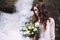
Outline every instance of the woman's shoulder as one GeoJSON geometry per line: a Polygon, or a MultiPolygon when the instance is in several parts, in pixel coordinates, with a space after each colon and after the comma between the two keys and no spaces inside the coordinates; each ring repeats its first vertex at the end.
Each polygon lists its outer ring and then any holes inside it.
{"type": "Polygon", "coordinates": [[[50,23],[55,22],[54,18],[50,17],[49,16],[50,22],[50,23]]]}

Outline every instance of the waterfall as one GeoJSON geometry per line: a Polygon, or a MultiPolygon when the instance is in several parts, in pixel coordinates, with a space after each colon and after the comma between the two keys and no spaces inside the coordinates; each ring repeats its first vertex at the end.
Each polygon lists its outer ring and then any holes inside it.
{"type": "MultiPolygon", "coordinates": [[[[32,13],[34,12],[30,11],[32,7],[33,0],[18,0],[15,2],[16,10],[17,12],[12,14],[8,14],[8,13],[1,12],[0,19],[0,40],[26,40],[22,35],[21,31],[19,30],[22,29],[24,27],[26,22],[29,22],[29,18],[34,14],[32,13]]],[[[27,40],[28,40],[28,39],[27,38],[27,40]]]]}

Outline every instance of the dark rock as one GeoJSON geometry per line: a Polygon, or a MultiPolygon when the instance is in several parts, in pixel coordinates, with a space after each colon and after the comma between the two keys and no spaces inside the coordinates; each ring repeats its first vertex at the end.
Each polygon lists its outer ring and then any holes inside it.
{"type": "Polygon", "coordinates": [[[16,11],[15,6],[14,5],[16,0],[0,0],[0,11],[2,11],[8,13],[12,13],[16,11]]]}

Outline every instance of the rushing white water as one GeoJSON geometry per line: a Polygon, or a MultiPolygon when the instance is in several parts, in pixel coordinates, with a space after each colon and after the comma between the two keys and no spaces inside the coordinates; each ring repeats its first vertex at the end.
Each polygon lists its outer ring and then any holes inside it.
{"type": "Polygon", "coordinates": [[[17,12],[12,14],[8,14],[8,13],[1,12],[0,19],[0,40],[28,40],[26,37],[26,39],[22,36],[22,32],[20,31],[18,31],[24,27],[26,22],[29,22],[29,18],[33,15],[33,11],[32,13],[30,10],[32,6],[33,0],[17,0],[16,4],[15,2],[16,10],[17,12]]]}

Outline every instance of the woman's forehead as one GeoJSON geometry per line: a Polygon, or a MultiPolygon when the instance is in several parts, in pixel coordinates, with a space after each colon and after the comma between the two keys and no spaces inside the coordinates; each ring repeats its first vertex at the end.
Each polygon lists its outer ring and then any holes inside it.
{"type": "Polygon", "coordinates": [[[34,9],[37,9],[37,7],[34,7],[34,9]]]}

